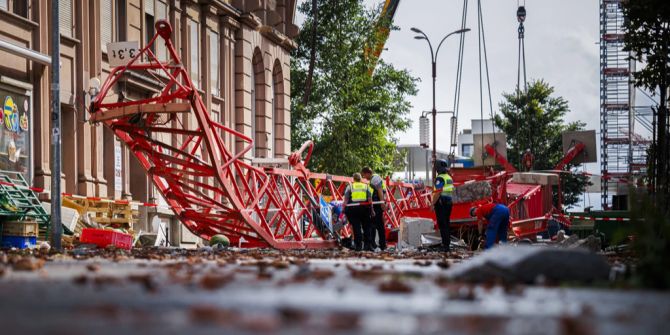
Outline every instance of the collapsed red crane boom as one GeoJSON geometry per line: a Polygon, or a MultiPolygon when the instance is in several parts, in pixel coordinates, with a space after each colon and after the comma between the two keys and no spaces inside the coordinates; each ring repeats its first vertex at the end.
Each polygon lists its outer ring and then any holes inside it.
{"type": "MultiPolygon", "coordinates": [[[[126,65],[114,68],[103,85],[100,93],[93,102],[91,121],[104,123],[125,143],[151,178],[155,186],[184,225],[195,234],[204,238],[221,233],[230,237],[232,243],[246,242],[245,246],[273,247],[281,249],[294,248],[323,248],[336,246],[335,232],[329,223],[320,219],[320,196],[327,195],[336,200],[341,200],[350,178],[310,172],[306,167],[310,159],[313,145],[310,141],[288,159],[293,169],[263,168],[252,166],[244,157],[253,147],[253,140],[244,134],[213,121],[171,42],[172,28],[166,20],[156,22],[156,34],[134,59],[126,65]],[[116,84],[130,71],[155,78],[163,84],[161,91],[148,99],[128,101],[114,91],[116,84]],[[168,49],[169,61],[161,63],[150,49],[161,38],[168,49]],[[237,142],[244,143],[243,149],[235,153],[231,147],[237,142]],[[233,138],[232,143],[224,143],[224,134],[233,138]]],[[[411,183],[389,182],[389,193],[395,195],[389,199],[385,217],[391,226],[397,227],[403,211],[414,208],[427,208],[430,204],[425,188],[415,190],[411,183]]],[[[345,227],[340,233],[347,236],[345,227]]]]}

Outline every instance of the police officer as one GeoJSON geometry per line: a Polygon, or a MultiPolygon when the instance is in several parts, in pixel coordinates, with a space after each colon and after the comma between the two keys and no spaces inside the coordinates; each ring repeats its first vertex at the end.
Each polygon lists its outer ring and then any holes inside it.
{"type": "Polygon", "coordinates": [[[376,249],[377,245],[382,251],[386,249],[386,242],[385,235],[386,233],[384,223],[384,212],[386,209],[386,203],[378,203],[385,201],[386,191],[386,184],[382,178],[378,174],[374,174],[372,169],[369,167],[364,167],[361,171],[362,177],[367,179],[370,181],[370,185],[372,196],[374,216],[371,220],[372,222],[370,232],[370,242],[372,249],[376,249]],[[379,244],[374,243],[378,239],[379,244]]]}
{"type": "Polygon", "coordinates": [[[343,204],[347,218],[352,226],[355,250],[360,251],[364,248],[367,250],[372,250],[369,239],[369,231],[371,210],[370,206],[371,198],[371,193],[367,184],[361,182],[362,177],[360,173],[354,173],[353,177],[354,181],[352,184],[348,185],[345,191],[343,204]]]}
{"type": "Polygon", "coordinates": [[[446,252],[450,251],[450,235],[449,231],[450,221],[450,217],[452,209],[452,196],[454,189],[453,180],[448,173],[448,162],[444,160],[440,159],[435,161],[435,169],[438,175],[435,179],[432,197],[432,202],[436,215],[438,226],[442,240],[442,251],[446,252]]]}

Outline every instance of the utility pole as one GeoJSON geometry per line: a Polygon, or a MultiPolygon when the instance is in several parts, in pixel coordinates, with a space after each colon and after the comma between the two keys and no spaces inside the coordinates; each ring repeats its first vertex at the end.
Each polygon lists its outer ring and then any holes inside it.
{"type": "Polygon", "coordinates": [[[437,49],[433,52],[432,44],[426,34],[418,28],[412,27],[410,30],[421,35],[413,38],[427,41],[430,49],[432,72],[432,133],[433,137],[432,142],[432,177],[431,179],[433,183],[436,176],[435,160],[436,162],[436,117],[437,113],[436,106],[436,60],[441,46],[446,39],[451,35],[464,33],[470,31],[470,29],[466,28],[454,31],[446,35],[439,43],[437,49]]]}
{"type": "Polygon", "coordinates": [[[437,110],[435,107],[435,82],[437,75],[435,60],[437,54],[433,58],[433,116],[433,161],[432,159],[433,165],[433,171],[432,180],[434,180],[437,175],[437,171],[435,168],[435,161],[437,161],[437,122],[434,121],[437,119],[437,110]]]}
{"type": "Polygon", "coordinates": [[[51,112],[51,212],[51,246],[57,251],[62,251],[62,245],[61,240],[62,236],[61,203],[61,124],[60,101],[60,41],[59,18],[59,1],[51,0],[51,30],[52,34],[51,39],[52,44],[51,67],[51,92],[52,90],[51,101],[52,105],[51,112]]]}

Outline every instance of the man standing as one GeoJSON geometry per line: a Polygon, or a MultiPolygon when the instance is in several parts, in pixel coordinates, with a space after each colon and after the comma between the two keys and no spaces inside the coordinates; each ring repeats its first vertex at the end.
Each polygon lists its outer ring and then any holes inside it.
{"type": "Polygon", "coordinates": [[[434,189],[432,195],[432,202],[436,215],[438,226],[442,240],[442,251],[446,252],[450,251],[450,234],[449,230],[450,222],[450,217],[452,209],[452,196],[454,189],[453,180],[448,173],[448,162],[439,158],[435,163],[435,169],[438,174],[434,183],[434,189]]]}
{"type": "Polygon", "coordinates": [[[386,191],[386,185],[383,179],[378,174],[374,174],[370,167],[364,167],[361,171],[362,177],[369,180],[372,194],[373,207],[374,215],[371,226],[370,233],[370,242],[373,249],[377,248],[375,241],[377,238],[379,243],[378,246],[383,252],[386,248],[384,217],[384,212],[386,209],[386,203],[377,203],[385,201],[386,191]]]}
{"type": "Polygon", "coordinates": [[[369,204],[371,201],[371,194],[368,185],[361,182],[362,177],[360,173],[354,173],[353,177],[354,181],[352,184],[348,185],[345,191],[343,205],[346,216],[352,226],[355,250],[360,251],[364,248],[371,251],[371,246],[369,240],[369,232],[371,209],[369,204]]]}
{"type": "Polygon", "coordinates": [[[478,229],[481,236],[482,231],[482,227],[485,222],[487,223],[485,237],[485,243],[484,248],[487,249],[491,248],[495,244],[496,239],[501,243],[506,243],[509,226],[510,212],[508,207],[502,204],[488,203],[470,209],[470,215],[473,217],[477,217],[478,229]]]}

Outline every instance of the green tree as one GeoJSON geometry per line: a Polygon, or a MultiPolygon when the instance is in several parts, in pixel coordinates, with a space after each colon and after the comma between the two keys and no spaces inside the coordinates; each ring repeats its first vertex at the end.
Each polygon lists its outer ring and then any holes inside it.
{"type": "Polygon", "coordinates": [[[670,2],[666,0],[637,0],[622,2],[625,17],[624,26],[624,50],[632,52],[632,59],[642,64],[641,69],[633,73],[634,83],[637,87],[642,87],[659,97],[659,104],[655,109],[657,119],[655,140],[648,152],[649,175],[653,192],[652,197],[633,193],[632,220],[631,225],[635,238],[633,246],[639,259],[636,265],[635,282],[645,287],[664,289],[670,289],[670,261],[667,256],[670,251],[670,132],[668,128],[668,89],[670,85],[670,2]]]}
{"type": "Polygon", "coordinates": [[[416,93],[415,79],[405,70],[399,70],[381,60],[365,57],[366,46],[374,45],[380,37],[375,31],[381,7],[366,8],[361,0],[319,0],[316,13],[312,12],[312,3],[306,1],[298,8],[306,17],[297,40],[298,47],[293,53],[291,89],[292,145],[297,149],[305,140],[313,140],[315,144],[314,154],[309,168],[318,171],[348,175],[367,165],[376,171],[385,174],[397,169],[397,152],[395,135],[411,126],[407,116],[411,106],[407,98],[416,93]],[[317,48],[310,84],[308,84],[310,57],[313,48],[317,48]],[[375,71],[371,75],[369,70],[376,61],[375,71]],[[317,18],[315,27],[314,14],[317,18]]]}
{"type": "Polygon", "coordinates": [[[624,14],[627,18],[624,22],[624,50],[630,51],[634,60],[643,64],[642,68],[634,73],[634,84],[651,92],[659,95],[659,105],[656,109],[658,122],[656,130],[657,138],[650,151],[651,183],[658,196],[656,197],[658,208],[664,208],[668,214],[670,197],[670,137],[668,123],[667,93],[670,86],[670,2],[666,0],[635,0],[622,3],[624,14]]]}
{"type": "MultiPolygon", "coordinates": [[[[553,97],[554,88],[542,80],[538,80],[529,83],[527,92],[503,93],[504,100],[499,105],[502,116],[496,115],[494,121],[497,127],[501,129],[507,136],[508,148],[508,161],[519,166],[521,154],[529,148],[535,157],[533,169],[538,170],[549,170],[554,168],[563,157],[562,146],[562,133],[566,131],[584,130],[585,123],[578,121],[566,124],[563,120],[569,109],[567,101],[561,97],[553,97]]],[[[561,187],[563,195],[563,203],[568,206],[578,203],[579,197],[589,184],[588,177],[580,174],[562,174],[561,179],[561,187]]],[[[568,163],[567,168],[571,170],[577,166],[568,163]]]]}

